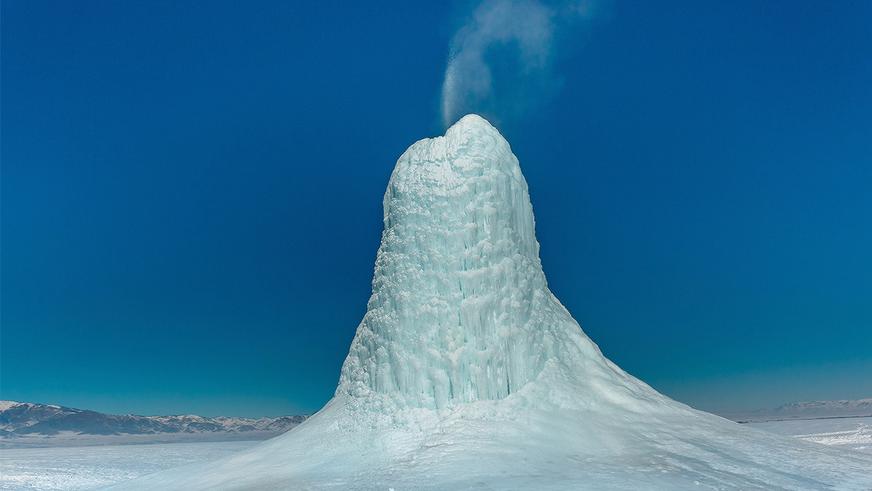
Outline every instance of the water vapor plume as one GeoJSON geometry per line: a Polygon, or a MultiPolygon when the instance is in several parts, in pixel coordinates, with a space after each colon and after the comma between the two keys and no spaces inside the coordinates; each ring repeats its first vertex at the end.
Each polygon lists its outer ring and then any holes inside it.
{"type": "Polygon", "coordinates": [[[464,24],[453,36],[443,82],[441,98],[442,123],[447,127],[462,115],[471,112],[482,113],[498,119],[516,115],[535,103],[547,98],[559,85],[559,79],[552,70],[556,42],[564,38],[563,34],[574,31],[593,18],[598,9],[595,0],[577,0],[557,2],[534,0],[484,0],[478,3],[464,24]]]}

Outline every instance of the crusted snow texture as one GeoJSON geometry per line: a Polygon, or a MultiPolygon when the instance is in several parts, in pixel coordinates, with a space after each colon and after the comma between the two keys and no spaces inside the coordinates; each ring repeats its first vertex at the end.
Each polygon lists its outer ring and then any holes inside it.
{"type": "Polygon", "coordinates": [[[384,198],[384,233],[376,262],[372,296],[343,367],[334,398],[315,415],[283,435],[216,462],[172,470],[119,485],[117,489],[393,489],[439,490],[462,489],[628,489],[872,489],[872,457],[765,433],[693,409],[666,398],[608,361],[548,289],[539,259],[532,210],[525,180],[506,140],[484,119],[470,114],[451,127],[444,136],[417,142],[400,157],[384,198]]]}
{"type": "Polygon", "coordinates": [[[537,377],[548,360],[560,361],[572,377],[620,377],[547,287],[534,230],[534,219],[526,181],[506,140],[485,119],[469,114],[449,129],[444,137],[421,140],[410,147],[400,158],[391,177],[384,199],[384,230],[376,261],[372,296],[345,363],[337,392],[365,398],[374,393],[386,395],[399,407],[443,408],[457,403],[504,398],[537,377]]]}

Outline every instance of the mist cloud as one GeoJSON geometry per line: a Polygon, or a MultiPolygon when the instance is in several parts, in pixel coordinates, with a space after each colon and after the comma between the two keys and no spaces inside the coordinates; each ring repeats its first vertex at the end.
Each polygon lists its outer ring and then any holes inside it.
{"type": "Polygon", "coordinates": [[[470,112],[483,113],[491,117],[509,117],[517,114],[545,98],[559,86],[559,78],[551,71],[556,43],[566,31],[576,29],[594,14],[594,0],[579,0],[547,3],[539,0],[484,0],[478,4],[465,23],[455,34],[452,41],[442,89],[441,108],[443,123],[448,126],[461,116],[470,112]]]}

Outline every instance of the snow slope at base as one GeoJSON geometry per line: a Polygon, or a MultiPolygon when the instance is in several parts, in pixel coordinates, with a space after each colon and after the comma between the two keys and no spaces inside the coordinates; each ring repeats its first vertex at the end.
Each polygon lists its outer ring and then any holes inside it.
{"type": "Polygon", "coordinates": [[[503,401],[480,401],[440,413],[430,409],[402,411],[390,418],[359,418],[342,399],[336,398],[314,418],[288,433],[230,457],[208,464],[176,469],[122,485],[118,489],[516,489],[842,489],[867,490],[872,488],[872,457],[766,433],[672,403],[669,410],[638,411],[595,405],[586,408],[573,404],[540,404],[547,395],[533,389],[522,390],[503,401]]]}
{"type": "MultiPolygon", "coordinates": [[[[125,481],[160,470],[197,462],[208,462],[255,445],[257,442],[215,442],[191,444],[136,444],[72,448],[67,447],[20,449],[3,449],[0,453],[0,489],[29,490],[90,490],[125,481]]],[[[835,445],[845,444],[844,440],[827,438],[827,433],[842,432],[858,433],[867,423],[868,418],[845,418],[829,420],[799,420],[768,422],[762,425],[750,424],[773,433],[788,435],[803,435],[799,438],[835,445]]],[[[872,444],[862,451],[872,452],[872,444]]],[[[849,448],[863,448],[849,444],[845,445],[849,448]]],[[[580,462],[571,462],[570,469],[580,462]]],[[[655,468],[651,472],[661,472],[655,468]]],[[[552,488],[560,484],[555,482],[552,488]]],[[[695,489],[707,489],[701,486],[695,489]]]]}

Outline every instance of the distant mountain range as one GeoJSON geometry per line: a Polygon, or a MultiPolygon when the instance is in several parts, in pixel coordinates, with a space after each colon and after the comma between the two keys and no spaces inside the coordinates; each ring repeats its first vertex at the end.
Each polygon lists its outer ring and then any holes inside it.
{"type": "Polygon", "coordinates": [[[205,417],[194,415],[150,416],[105,414],[93,411],[53,405],[8,401],[0,401],[0,438],[71,435],[97,435],[101,436],[118,435],[221,434],[248,435],[264,438],[282,433],[302,423],[307,416],[287,416],[272,418],[205,417]]]}
{"type": "Polygon", "coordinates": [[[800,418],[808,419],[812,418],[833,417],[872,416],[872,398],[852,400],[817,401],[799,402],[790,403],[780,406],[773,411],[772,414],[781,416],[787,419],[800,418]]]}
{"type": "Polygon", "coordinates": [[[872,416],[872,397],[856,400],[809,401],[784,404],[773,409],[764,409],[733,414],[725,415],[731,419],[742,422],[754,422],[773,420],[837,418],[848,417],[861,417],[872,416]]]}

